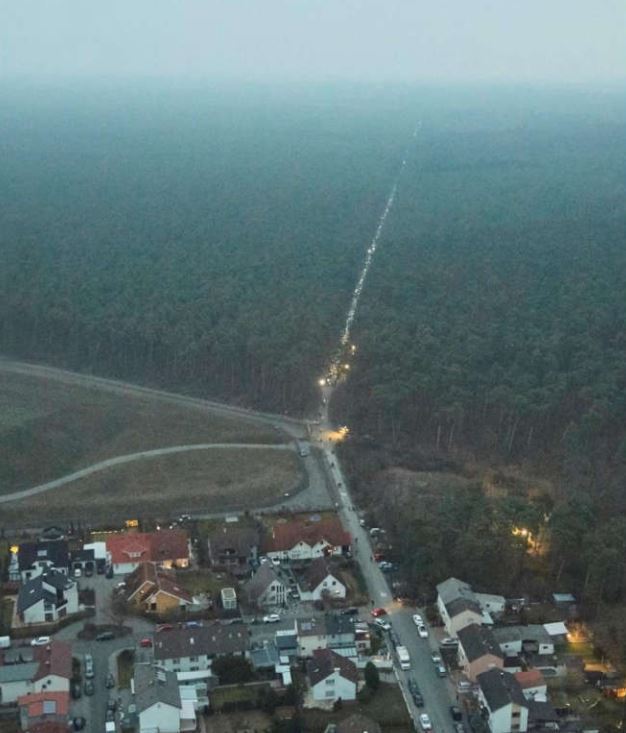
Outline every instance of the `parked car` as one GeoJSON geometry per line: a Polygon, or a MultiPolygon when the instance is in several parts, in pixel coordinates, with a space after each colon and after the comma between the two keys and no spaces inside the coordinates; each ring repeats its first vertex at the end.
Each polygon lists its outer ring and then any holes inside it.
{"type": "Polygon", "coordinates": [[[463,717],[462,710],[456,705],[451,705],[450,707],[450,711],[453,721],[458,722],[458,721],[462,721],[463,717]]]}
{"type": "Polygon", "coordinates": [[[38,636],[30,641],[31,646],[48,646],[51,642],[51,636],[38,636]]]}
{"type": "Polygon", "coordinates": [[[408,684],[409,690],[412,694],[414,691],[419,689],[417,683],[415,679],[411,677],[408,681],[408,684]]]}
{"type": "Polygon", "coordinates": [[[84,654],[84,661],[85,677],[89,679],[93,678],[95,676],[93,658],[91,654],[84,654]]]}
{"type": "Polygon", "coordinates": [[[417,629],[419,637],[424,639],[428,638],[428,631],[426,627],[422,624],[423,625],[418,625],[417,629]]]}
{"type": "Polygon", "coordinates": [[[174,629],[174,626],[171,624],[161,624],[156,627],[156,633],[160,632],[169,631],[174,629]]]}
{"type": "Polygon", "coordinates": [[[440,664],[442,660],[440,654],[436,653],[438,652],[434,652],[430,655],[432,660],[435,665],[439,665],[440,664]]]}
{"type": "Polygon", "coordinates": [[[140,647],[147,648],[148,648],[152,647],[153,643],[151,638],[147,637],[141,639],[139,643],[140,647]]]}
{"type": "Polygon", "coordinates": [[[86,577],[92,577],[94,573],[93,569],[93,565],[89,564],[85,566],[85,568],[84,573],[86,577]]]}
{"type": "Polygon", "coordinates": [[[466,733],[466,729],[464,723],[462,722],[454,722],[453,725],[455,732],[456,733],[466,733]]]}
{"type": "Polygon", "coordinates": [[[429,717],[427,713],[422,713],[419,717],[420,728],[421,727],[423,731],[432,731],[432,725],[429,717]]]}
{"type": "Polygon", "coordinates": [[[106,688],[109,689],[113,688],[115,685],[115,679],[112,673],[109,673],[106,678],[105,683],[106,688]]]}
{"type": "Polygon", "coordinates": [[[385,631],[390,631],[392,627],[391,626],[391,625],[388,621],[383,618],[376,618],[374,623],[385,631]]]}
{"type": "Polygon", "coordinates": [[[414,622],[416,626],[423,625],[424,623],[421,615],[416,613],[412,617],[414,622]]]}
{"type": "Polygon", "coordinates": [[[341,615],[352,616],[358,615],[359,611],[358,608],[354,607],[349,607],[351,608],[344,609],[341,611],[341,615]]]}
{"type": "Polygon", "coordinates": [[[424,706],[424,699],[420,691],[419,690],[412,692],[412,696],[415,706],[416,704],[416,707],[420,708],[424,706]]]}
{"type": "Polygon", "coordinates": [[[376,618],[387,615],[387,611],[384,608],[378,607],[375,608],[371,610],[371,615],[376,618]]]}
{"type": "Polygon", "coordinates": [[[439,663],[436,667],[436,671],[438,676],[442,678],[447,676],[447,670],[443,663],[439,663]]]}
{"type": "Polygon", "coordinates": [[[106,569],[105,573],[105,577],[109,579],[111,579],[114,577],[114,573],[113,568],[110,564],[106,569]]]}
{"type": "Polygon", "coordinates": [[[456,638],[450,637],[446,637],[441,640],[440,645],[440,646],[445,647],[457,647],[458,645],[458,641],[456,638]]]}
{"type": "Polygon", "coordinates": [[[82,571],[80,567],[78,567],[73,570],[73,577],[76,578],[80,578],[82,575],[82,571]]]}
{"type": "Polygon", "coordinates": [[[71,684],[71,695],[72,699],[79,699],[82,695],[82,689],[80,681],[74,679],[71,684]]]}
{"type": "Polygon", "coordinates": [[[94,695],[95,691],[95,685],[93,679],[86,679],[84,685],[84,689],[85,695],[90,696],[94,695]]]}
{"type": "Polygon", "coordinates": [[[115,638],[114,632],[110,631],[105,631],[100,633],[95,637],[96,641],[109,641],[115,638]]]}
{"type": "Polygon", "coordinates": [[[265,615],[263,618],[263,622],[266,623],[276,623],[280,621],[280,617],[278,613],[273,613],[271,614],[265,615]]]}
{"type": "Polygon", "coordinates": [[[86,720],[83,716],[79,716],[72,719],[72,727],[74,731],[83,730],[86,724],[86,720]]]}

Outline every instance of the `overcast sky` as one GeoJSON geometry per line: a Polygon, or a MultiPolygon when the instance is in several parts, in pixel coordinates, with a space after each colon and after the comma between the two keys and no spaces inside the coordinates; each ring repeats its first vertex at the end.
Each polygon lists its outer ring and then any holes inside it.
{"type": "Polygon", "coordinates": [[[0,0],[0,75],[175,75],[277,80],[322,79],[451,81],[498,80],[561,82],[600,82],[626,79],[626,0],[0,0]]]}

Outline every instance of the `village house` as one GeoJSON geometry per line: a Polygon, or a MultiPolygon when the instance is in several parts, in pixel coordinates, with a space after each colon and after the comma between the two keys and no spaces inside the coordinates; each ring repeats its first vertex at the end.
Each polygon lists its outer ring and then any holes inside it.
{"type": "Polygon", "coordinates": [[[351,540],[350,534],[344,530],[338,516],[321,517],[314,515],[313,517],[292,519],[276,522],[273,526],[265,546],[265,553],[269,558],[296,560],[309,560],[326,556],[344,554],[350,550],[351,540]]]}
{"type": "Polygon", "coordinates": [[[50,570],[36,576],[25,582],[18,592],[16,612],[23,624],[40,624],[51,623],[72,614],[77,613],[79,609],[77,584],[66,575],[56,570],[50,570]]]}
{"type": "Polygon", "coordinates": [[[214,623],[209,626],[194,628],[177,628],[156,635],[154,643],[154,660],[166,670],[177,673],[180,679],[210,679],[212,662],[215,658],[226,655],[247,656],[250,646],[248,629],[243,623],[225,625],[214,623]]]}
{"type": "Polygon", "coordinates": [[[499,595],[474,592],[469,584],[454,578],[449,578],[437,586],[437,606],[448,635],[455,637],[460,629],[472,623],[491,626],[496,618],[503,614],[506,606],[506,601],[504,597],[499,595]]]}
{"type": "Polygon", "coordinates": [[[508,656],[512,656],[522,654],[550,655],[554,654],[554,643],[553,639],[543,625],[535,624],[536,625],[509,626],[493,629],[494,636],[504,654],[508,656]]]}
{"type": "Polygon", "coordinates": [[[181,720],[183,713],[180,693],[176,676],[173,672],[167,671],[149,664],[135,664],[132,690],[139,722],[139,733],[181,733],[181,720]]]}
{"type": "Polygon", "coordinates": [[[513,675],[499,669],[494,668],[478,675],[478,701],[486,715],[491,733],[525,733],[528,728],[528,703],[519,684],[513,675]]]}
{"type": "Polygon", "coordinates": [[[209,560],[212,566],[217,569],[223,569],[235,575],[248,575],[252,566],[257,562],[260,542],[260,533],[257,528],[249,526],[243,526],[233,523],[224,523],[210,533],[207,541],[209,560]]]}
{"type": "Polygon", "coordinates": [[[70,563],[67,540],[52,540],[51,541],[25,542],[20,544],[17,551],[17,568],[13,565],[11,580],[20,580],[24,583],[47,571],[53,570],[68,576],[70,563]]]}
{"type": "Polygon", "coordinates": [[[337,573],[331,570],[326,558],[321,557],[312,561],[305,570],[297,575],[298,590],[301,601],[319,601],[326,597],[336,599],[342,599],[346,597],[346,587],[339,577],[337,573]]]}
{"type": "Polygon", "coordinates": [[[40,724],[62,724],[67,727],[70,702],[69,692],[45,692],[27,694],[18,698],[17,702],[19,709],[20,724],[23,731],[29,731],[40,724]]]}
{"type": "Polygon", "coordinates": [[[187,609],[193,602],[193,598],[188,592],[177,584],[174,576],[164,571],[159,571],[154,564],[145,562],[139,565],[126,579],[125,597],[127,601],[146,612],[162,615],[187,609]]]}
{"type": "Polygon", "coordinates": [[[341,615],[328,615],[304,619],[297,619],[296,624],[298,647],[298,656],[306,658],[312,657],[315,651],[322,649],[331,649],[340,655],[349,658],[356,658],[357,656],[354,625],[349,617],[341,615]]]}
{"type": "Polygon", "coordinates": [[[348,659],[343,657],[328,649],[320,649],[314,651],[312,658],[308,660],[306,667],[308,681],[313,700],[317,701],[332,702],[339,700],[346,701],[356,700],[358,681],[358,672],[355,663],[348,659]]]}
{"type": "Polygon", "coordinates": [[[503,669],[503,655],[492,632],[488,628],[473,624],[458,630],[458,662],[468,679],[475,683],[479,674],[493,668],[503,669]]]}
{"type": "Polygon", "coordinates": [[[541,702],[547,701],[547,683],[541,671],[536,669],[530,669],[523,671],[519,671],[514,675],[519,684],[526,699],[541,702]]]}
{"type": "Polygon", "coordinates": [[[184,568],[189,567],[189,541],[187,532],[179,529],[168,529],[150,533],[128,532],[107,535],[106,544],[108,561],[116,575],[125,575],[131,573],[142,563],[152,563],[161,569],[184,568]]]}
{"type": "Polygon", "coordinates": [[[2,663],[0,667],[0,704],[15,703],[21,696],[43,692],[69,692],[72,669],[71,645],[61,641],[52,641],[49,646],[31,647],[19,647],[5,650],[2,655],[2,663]]]}
{"type": "Polygon", "coordinates": [[[288,591],[287,587],[279,577],[273,566],[269,563],[262,563],[254,575],[243,585],[243,590],[249,604],[260,609],[278,606],[282,606],[286,600],[288,591]]]}

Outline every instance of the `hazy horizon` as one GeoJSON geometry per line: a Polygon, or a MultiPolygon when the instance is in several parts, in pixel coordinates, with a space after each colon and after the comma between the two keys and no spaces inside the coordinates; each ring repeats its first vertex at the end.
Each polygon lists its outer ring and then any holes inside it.
{"type": "Polygon", "coordinates": [[[626,82],[626,46],[623,42],[623,30],[626,25],[626,5],[618,1],[556,0],[548,4],[538,1],[496,3],[489,0],[446,0],[436,4],[425,2],[350,0],[342,3],[306,0],[296,3],[285,0],[241,0],[237,2],[188,0],[174,5],[163,0],[135,0],[131,4],[115,0],[105,5],[84,4],[75,0],[60,0],[49,4],[28,0],[6,5],[0,30],[0,78],[143,78],[269,82],[333,82],[459,84],[493,83],[540,84],[609,84],[626,82]]]}

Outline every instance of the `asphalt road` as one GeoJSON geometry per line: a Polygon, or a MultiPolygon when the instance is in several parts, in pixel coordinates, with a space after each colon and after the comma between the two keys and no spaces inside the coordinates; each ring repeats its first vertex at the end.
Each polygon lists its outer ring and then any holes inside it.
{"type": "Polygon", "coordinates": [[[323,389],[324,402],[320,424],[314,427],[312,439],[323,450],[334,494],[333,498],[339,511],[344,525],[353,537],[353,557],[358,562],[366,582],[372,607],[385,607],[389,621],[401,644],[407,648],[411,659],[411,669],[405,672],[401,669],[394,654],[394,668],[409,710],[419,730],[419,714],[425,712],[429,715],[434,730],[438,733],[453,733],[453,723],[449,708],[455,700],[455,693],[448,678],[438,678],[430,653],[438,650],[431,632],[427,640],[419,637],[411,615],[417,612],[421,613],[420,609],[403,607],[395,602],[385,575],[374,562],[368,529],[361,527],[358,514],[353,504],[347,484],[333,446],[326,437],[332,430],[328,419],[327,408],[333,388],[326,385],[323,389]],[[408,688],[409,677],[415,678],[426,704],[419,710],[414,704],[408,688]]]}

